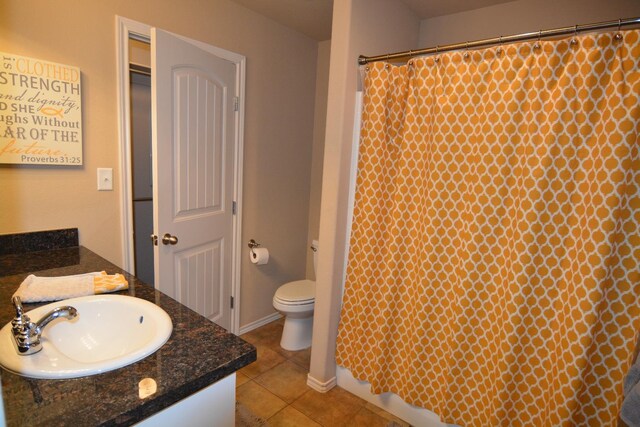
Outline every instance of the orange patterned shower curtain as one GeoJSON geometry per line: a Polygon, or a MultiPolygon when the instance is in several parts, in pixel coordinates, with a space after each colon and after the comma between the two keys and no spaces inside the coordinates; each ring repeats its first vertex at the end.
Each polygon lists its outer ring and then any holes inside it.
{"type": "Polygon", "coordinates": [[[640,32],[627,30],[620,41],[611,32],[568,39],[515,44],[476,51],[447,53],[413,60],[403,67],[376,63],[367,65],[354,215],[347,275],[337,346],[337,364],[349,369],[356,378],[370,383],[373,393],[394,392],[411,404],[433,410],[445,421],[463,426],[614,426],[621,400],[623,377],[629,367],[640,323],[640,32]]]}

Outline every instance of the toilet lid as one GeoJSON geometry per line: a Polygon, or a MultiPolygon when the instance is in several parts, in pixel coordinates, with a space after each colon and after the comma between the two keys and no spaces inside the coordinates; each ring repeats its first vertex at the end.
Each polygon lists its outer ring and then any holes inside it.
{"type": "Polygon", "coordinates": [[[293,302],[298,303],[313,302],[315,298],[315,281],[307,280],[300,280],[296,281],[290,282],[279,287],[275,294],[275,298],[284,302],[293,302]]]}

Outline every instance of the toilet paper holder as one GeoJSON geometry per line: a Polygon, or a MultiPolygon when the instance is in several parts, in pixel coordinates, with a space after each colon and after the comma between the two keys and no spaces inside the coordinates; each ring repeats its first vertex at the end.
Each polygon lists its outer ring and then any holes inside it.
{"type": "Polygon", "coordinates": [[[256,242],[254,239],[250,239],[248,246],[250,249],[252,255],[255,259],[255,254],[253,250],[253,249],[258,247],[262,245],[261,244],[256,242]]]}

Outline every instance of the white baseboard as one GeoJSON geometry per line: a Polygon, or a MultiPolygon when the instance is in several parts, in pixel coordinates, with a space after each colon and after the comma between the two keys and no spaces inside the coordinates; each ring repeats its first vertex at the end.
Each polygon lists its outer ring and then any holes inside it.
{"type": "Polygon", "coordinates": [[[311,388],[319,392],[324,393],[335,387],[337,383],[335,376],[326,382],[322,382],[311,376],[311,374],[307,374],[307,385],[311,388]]]}
{"type": "Polygon", "coordinates": [[[240,327],[237,335],[241,335],[272,322],[281,318],[282,316],[278,311],[267,316],[240,327]]]}
{"type": "Polygon", "coordinates": [[[337,365],[337,385],[342,388],[398,417],[414,426],[427,427],[443,427],[450,426],[440,421],[439,416],[433,412],[426,409],[411,405],[405,402],[398,396],[392,393],[386,393],[375,395],[370,392],[370,385],[368,382],[360,381],[354,378],[349,370],[337,365]]]}

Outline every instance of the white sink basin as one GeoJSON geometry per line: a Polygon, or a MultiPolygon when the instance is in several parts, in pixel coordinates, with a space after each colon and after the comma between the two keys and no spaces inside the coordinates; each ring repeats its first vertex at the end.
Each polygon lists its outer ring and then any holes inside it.
{"type": "Polygon", "coordinates": [[[140,360],[155,352],[168,340],[172,331],[172,322],[166,312],[156,305],[139,298],[120,295],[96,295],[69,299],[42,306],[27,312],[32,322],[38,321],[53,308],[67,305],[77,308],[78,316],[71,320],[59,318],[53,321],[44,328],[42,334],[42,351],[29,355],[18,355],[12,340],[10,323],[4,326],[0,332],[0,365],[13,372],[27,377],[51,379],[73,378],[98,374],[125,366],[140,360]]]}

